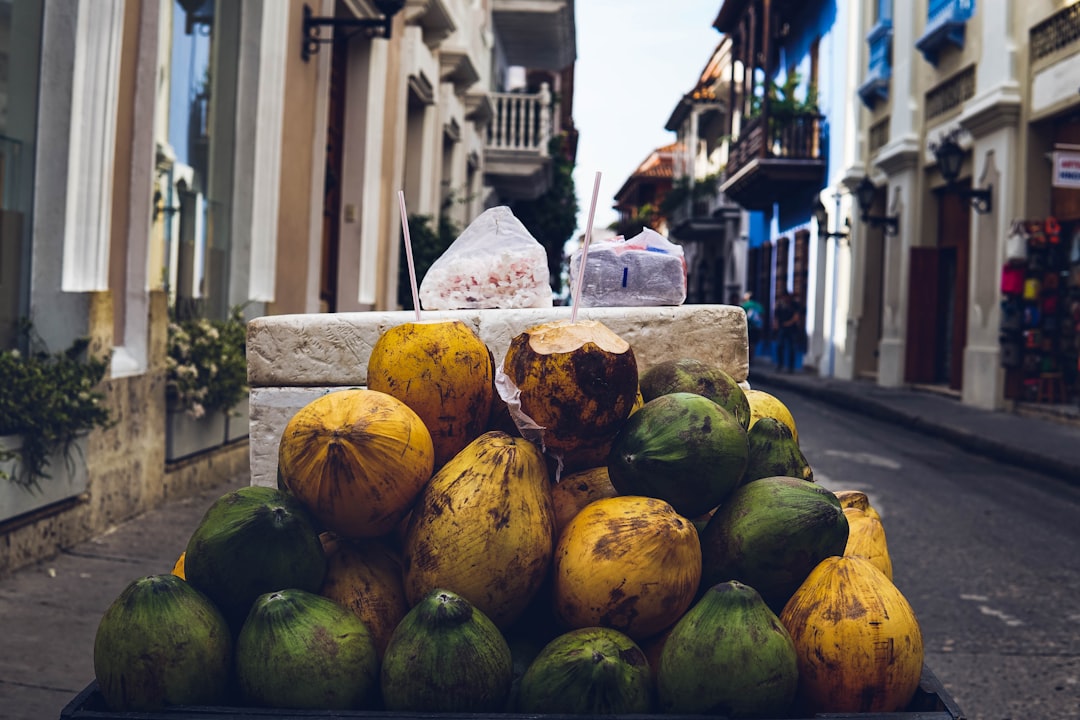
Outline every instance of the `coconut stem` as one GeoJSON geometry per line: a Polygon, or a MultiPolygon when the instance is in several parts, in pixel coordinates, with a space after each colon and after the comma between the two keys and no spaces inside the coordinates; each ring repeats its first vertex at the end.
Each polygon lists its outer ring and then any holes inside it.
{"type": "Polygon", "coordinates": [[[591,235],[601,176],[601,172],[597,171],[595,177],[593,190],[584,237],[577,281],[572,293],[572,306],[570,322],[575,324],[580,301],[581,289],[583,285],[583,279],[585,275],[587,255],[591,239],[591,235]]]}

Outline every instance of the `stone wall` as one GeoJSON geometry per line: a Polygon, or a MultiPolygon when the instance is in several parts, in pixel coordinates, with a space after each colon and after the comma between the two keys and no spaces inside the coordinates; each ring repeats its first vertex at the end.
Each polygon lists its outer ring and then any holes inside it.
{"type": "MultiPolygon", "coordinates": [[[[149,367],[146,373],[104,381],[101,388],[117,423],[110,429],[91,433],[85,443],[84,457],[74,456],[73,461],[87,463],[88,485],[83,494],[0,525],[0,578],[93,537],[130,518],[175,500],[185,498],[249,472],[249,446],[245,438],[175,463],[165,463],[165,340],[168,320],[165,294],[157,292],[151,294],[149,367]]],[[[95,293],[91,300],[90,319],[92,349],[112,347],[110,293],[95,293]]]]}

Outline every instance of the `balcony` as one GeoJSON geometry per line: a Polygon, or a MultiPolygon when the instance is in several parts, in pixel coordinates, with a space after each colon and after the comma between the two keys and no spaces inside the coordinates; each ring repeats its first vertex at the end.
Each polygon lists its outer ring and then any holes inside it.
{"type": "Polygon", "coordinates": [[[952,45],[962,49],[964,42],[966,22],[972,17],[974,9],[974,0],[928,0],[927,23],[923,34],[916,40],[915,45],[929,63],[936,65],[940,54],[947,46],[952,45]]]}
{"type": "Polygon", "coordinates": [[[889,95],[889,88],[891,73],[891,47],[893,32],[891,20],[883,19],[877,23],[867,36],[867,41],[869,48],[869,59],[867,77],[857,90],[859,97],[868,108],[873,109],[877,102],[887,100],[889,95]]]}
{"type": "Polygon", "coordinates": [[[770,210],[774,203],[806,191],[819,189],[825,181],[826,153],[825,117],[815,113],[802,113],[789,117],[770,117],[760,115],[748,121],[740,133],[739,138],[732,143],[724,180],[719,188],[729,199],[749,210],[770,210]]]}
{"type": "Polygon", "coordinates": [[[576,58],[576,29],[574,17],[574,0],[493,0],[492,11],[494,28],[508,65],[557,72],[573,64],[576,58]]]}
{"type": "Polygon", "coordinates": [[[551,92],[545,82],[538,93],[489,93],[491,118],[488,128],[484,152],[485,166],[485,182],[493,187],[500,196],[510,199],[536,199],[550,187],[552,162],[547,148],[554,132],[551,92]]]}

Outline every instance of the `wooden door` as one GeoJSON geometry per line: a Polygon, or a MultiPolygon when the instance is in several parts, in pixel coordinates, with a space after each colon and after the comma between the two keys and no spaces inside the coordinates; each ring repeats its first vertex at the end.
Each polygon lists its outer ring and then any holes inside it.
{"type": "MultiPolygon", "coordinates": [[[[943,361],[939,382],[947,382],[951,389],[960,390],[963,384],[963,371],[964,351],[966,347],[969,286],[971,207],[968,199],[956,194],[946,194],[941,197],[939,217],[939,245],[943,252],[949,252],[948,262],[938,262],[941,269],[939,297],[949,311],[949,316],[941,318],[944,324],[939,352],[943,361]]],[[[962,186],[970,188],[970,181],[962,186]]]]}
{"type": "Polygon", "coordinates": [[[905,353],[905,380],[909,383],[929,384],[935,381],[938,352],[939,322],[939,290],[938,247],[911,247],[909,258],[909,279],[907,321],[907,333],[905,353]]]}
{"type": "Polygon", "coordinates": [[[340,245],[340,231],[343,133],[345,104],[347,41],[337,40],[332,45],[332,53],[326,143],[322,242],[320,272],[320,305],[323,312],[336,312],[337,304],[340,245]]]}

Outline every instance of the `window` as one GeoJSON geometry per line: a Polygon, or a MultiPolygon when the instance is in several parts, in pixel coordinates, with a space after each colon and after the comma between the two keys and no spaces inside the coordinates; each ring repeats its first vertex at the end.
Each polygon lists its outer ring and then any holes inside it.
{"type": "Polygon", "coordinates": [[[179,317],[226,317],[229,305],[229,293],[232,199],[236,134],[238,50],[240,46],[240,3],[209,1],[188,13],[174,0],[171,45],[168,56],[168,116],[167,137],[158,139],[160,157],[168,158],[158,164],[157,189],[165,207],[157,219],[163,222],[163,272],[171,306],[179,317]]]}
{"type": "Polygon", "coordinates": [[[960,48],[964,46],[965,26],[974,13],[975,0],[928,0],[927,23],[923,34],[915,41],[915,46],[931,64],[936,64],[940,53],[950,45],[960,48]]]}
{"type": "Polygon", "coordinates": [[[877,102],[888,99],[891,70],[893,28],[892,23],[892,0],[874,0],[875,18],[876,22],[865,39],[869,47],[869,57],[866,78],[857,91],[863,103],[872,110],[877,102]]]}
{"type": "Polygon", "coordinates": [[[42,3],[0,0],[0,348],[13,348],[17,340],[18,317],[28,314],[30,265],[30,226],[37,119],[42,3]]]}

